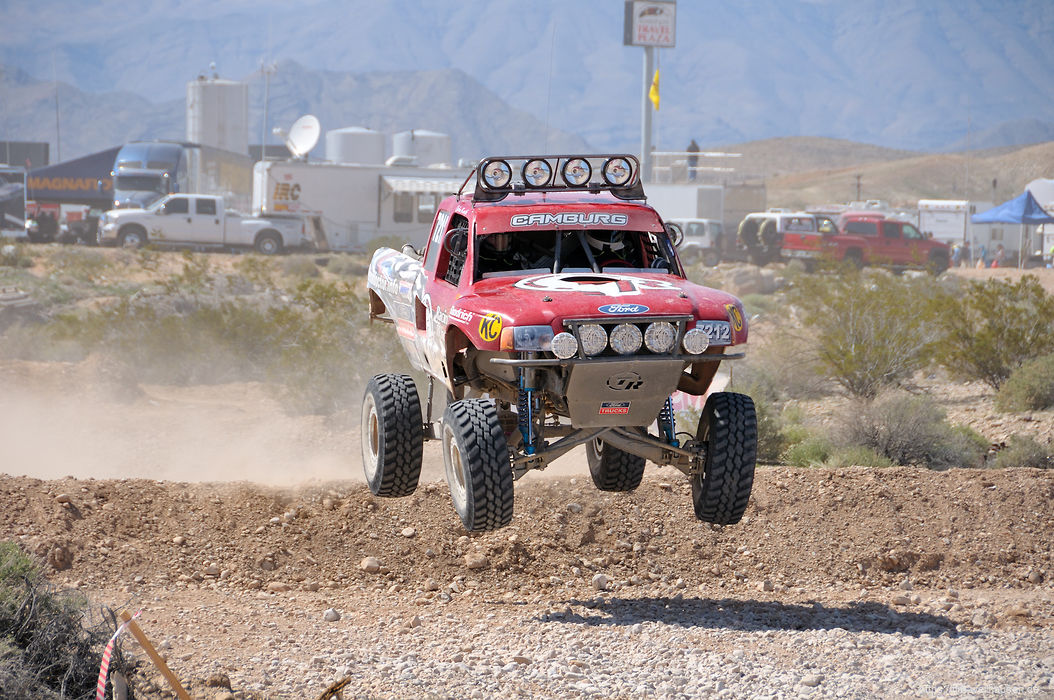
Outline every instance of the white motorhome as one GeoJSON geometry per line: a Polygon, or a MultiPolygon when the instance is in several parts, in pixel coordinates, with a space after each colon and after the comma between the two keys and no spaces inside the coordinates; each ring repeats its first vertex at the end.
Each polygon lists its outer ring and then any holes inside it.
{"type": "Polygon", "coordinates": [[[443,198],[458,191],[471,169],[434,166],[396,165],[290,161],[262,161],[255,164],[253,176],[253,213],[271,216],[295,214],[316,222],[316,240],[321,233],[329,249],[337,251],[363,251],[372,239],[384,236],[394,236],[422,247],[438,206],[443,198]]]}

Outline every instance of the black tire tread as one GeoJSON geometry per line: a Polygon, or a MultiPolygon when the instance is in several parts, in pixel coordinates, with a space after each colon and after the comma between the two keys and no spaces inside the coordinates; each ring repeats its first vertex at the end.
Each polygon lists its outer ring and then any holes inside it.
{"type": "Polygon", "coordinates": [[[372,378],[365,389],[367,393],[373,392],[378,414],[380,434],[378,455],[380,463],[377,470],[375,482],[369,484],[372,494],[383,497],[403,497],[413,494],[418,486],[423,460],[423,447],[422,414],[420,400],[412,377],[402,374],[381,374],[372,378]]]}
{"type": "Polygon", "coordinates": [[[707,402],[700,420],[699,435],[701,440],[705,436],[708,443],[704,474],[692,476],[692,496],[696,517],[702,521],[722,525],[738,524],[744,514],[751,493],[756,461],[757,441],[757,421],[753,400],[747,395],[729,392],[719,392],[711,395],[707,402]]]}
{"type": "Polygon", "coordinates": [[[514,483],[506,439],[493,402],[486,399],[464,399],[448,405],[443,422],[451,427],[462,446],[462,462],[467,468],[467,496],[470,501],[468,518],[462,516],[463,523],[468,531],[497,530],[510,524],[513,516],[514,498],[514,483]]]}
{"type": "Polygon", "coordinates": [[[587,459],[590,472],[594,484],[600,491],[619,492],[629,492],[638,488],[642,480],[645,468],[646,460],[642,457],[628,453],[604,442],[598,456],[591,445],[587,447],[587,459]]]}

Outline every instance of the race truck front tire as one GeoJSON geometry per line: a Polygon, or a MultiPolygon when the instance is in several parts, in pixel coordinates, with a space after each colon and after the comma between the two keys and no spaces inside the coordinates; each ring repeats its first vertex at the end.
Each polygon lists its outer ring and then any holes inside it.
{"type": "Polygon", "coordinates": [[[706,402],[698,427],[697,440],[706,444],[706,457],[702,473],[691,476],[693,506],[696,517],[701,521],[722,525],[736,524],[741,520],[750,496],[754,476],[757,447],[757,420],[753,400],[747,395],[728,392],[719,392],[711,395],[706,402]]]}
{"type": "Polygon", "coordinates": [[[449,404],[444,413],[442,429],[442,442],[446,475],[455,509],[468,532],[496,530],[508,525],[512,521],[514,500],[513,476],[506,439],[493,401],[486,399],[464,399],[449,404]]]}
{"type": "Polygon", "coordinates": [[[625,452],[605,442],[598,437],[586,443],[587,462],[594,485],[600,490],[614,492],[626,492],[635,490],[640,485],[644,472],[646,460],[642,457],[625,452]]]}
{"type": "Polygon", "coordinates": [[[373,377],[367,385],[363,400],[361,423],[362,456],[365,478],[373,495],[384,497],[401,497],[411,495],[417,489],[423,460],[423,426],[420,400],[412,378],[406,375],[394,374],[382,374],[373,377]]]}

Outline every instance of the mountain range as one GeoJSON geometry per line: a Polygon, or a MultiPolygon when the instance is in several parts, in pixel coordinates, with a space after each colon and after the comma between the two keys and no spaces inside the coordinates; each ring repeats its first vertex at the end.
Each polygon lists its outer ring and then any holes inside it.
{"type": "MultiPolygon", "coordinates": [[[[250,82],[251,134],[262,133],[263,66],[272,64],[268,124],[286,127],[300,113],[317,113],[326,129],[360,124],[389,133],[408,128],[428,128],[452,134],[456,158],[519,150],[638,151],[644,77],[641,48],[622,46],[624,3],[617,0],[457,0],[308,0],[296,3],[242,0],[126,3],[108,0],[72,5],[62,0],[9,0],[0,6],[0,62],[5,66],[0,88],[1,138],[56,141],[55,94],[57,84],[62,158],[72,157],[135,137],[182,138],[185,84],[214,65],[221,76],[250,82]]],[[[657,51],[662,108],[654,115],[654,141],[658,150],[682,150],[693,137],[704,148],[773,137],[816,136],[850,140],[898,149],[933,151],[984,148],[1049,140],[1054,132],[1054,4],[1046,0],[757,0],[748,3],[684,0],[677,4],[677,47],[657,51]]]]}

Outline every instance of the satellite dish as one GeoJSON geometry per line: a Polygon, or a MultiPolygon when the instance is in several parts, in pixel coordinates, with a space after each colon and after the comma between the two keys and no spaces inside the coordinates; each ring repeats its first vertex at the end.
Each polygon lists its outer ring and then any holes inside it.
{"type": "Polygon", "coordinates": [[[314,116],[309,114],[300,117],[294,122],[285,138],[285,144],[294,158],[300,158],[306,155],[318,142],[321,132],[321,126],[319,120],[314,116]]]}

